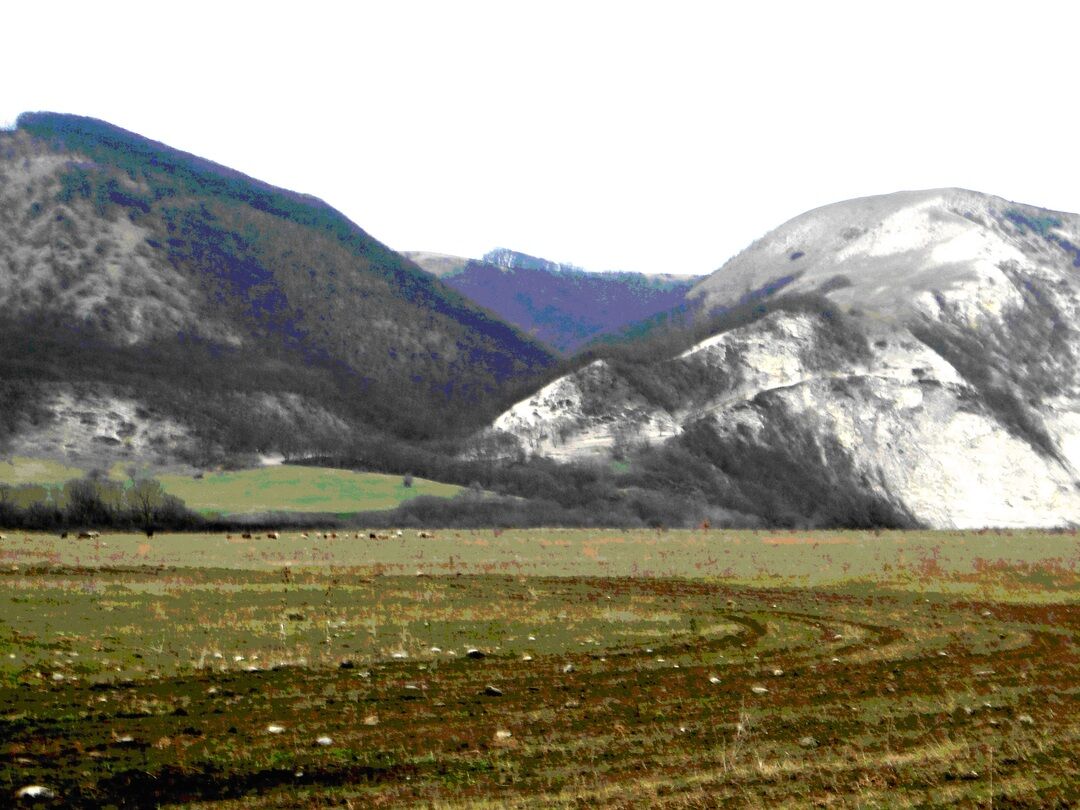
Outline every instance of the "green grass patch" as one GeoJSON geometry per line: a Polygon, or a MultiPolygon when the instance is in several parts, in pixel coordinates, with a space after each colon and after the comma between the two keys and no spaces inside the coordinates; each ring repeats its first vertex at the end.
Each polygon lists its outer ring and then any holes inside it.
{"type": "Polygon", "coordinates": [[[452,497],[461,491],[461,487],[420,478],[413,479],[412,487],[405,487],[401,476],[355,472],[343,470],[284,465],[243,471],[210,473],[198,479],[189,476],[167,475],[160,478],[166,492],[182,499],[189,508],[204,513],[244,513],[278,511],[328,513],[343,513],[394,508],[408,499],[420,496],[452,497]]]}
{"type": "Polygon", "coordinates": [[[0,461],[0,483],[15,486],[26,484],[36,484],[40,485],[57,484],[76,478],[82,478],[84,470],[64,465],[51,460],[23,457],[12,457],[11,459],[0,461]]]}

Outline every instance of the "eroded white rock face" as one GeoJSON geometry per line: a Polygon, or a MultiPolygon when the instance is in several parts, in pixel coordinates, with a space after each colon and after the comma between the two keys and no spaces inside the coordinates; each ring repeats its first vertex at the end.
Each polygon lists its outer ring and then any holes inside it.
{"type": "Polygon", "coordinates": [[[561,378],[546,386],[531,397],[518,403],[498,418],[492,427],[496,430],[514,435],[529,452],[564,460],[608,457],[620,443],[663,440],[679,433],[681,429],[671,415],[652,406],[613,371],[605,361],[598,360],[575,373],[561,378]]]}
{"type": "Polygon", "coordinates": [[[763,452],[784,445],[784,431],[797,431],[809,455],[819,454],[823,465],[840,453],[843,482],[934,528],[1080,525],[1080,332],[1080,217],[1034,209],[970,191],[908,192],[842,203],[803,215],[772,232],[694,289],[708,303],[729,305],[789,274],[785,292],[814,293],[825,284],[829,299],[864,343],[864,350],[846,348],[829,321],[813,311],[775,312],[754,323],[708,338],[677,357],[659,361],[651,372],[680,386],[664,403],[646,397],[614,368],[599,361],[552,384],[504,414],[494,426],[516,436],[526,452],[565,459],[607,457],[631,434],[661,442],[704,420],[721,440],[732,437],[763,452]]]}

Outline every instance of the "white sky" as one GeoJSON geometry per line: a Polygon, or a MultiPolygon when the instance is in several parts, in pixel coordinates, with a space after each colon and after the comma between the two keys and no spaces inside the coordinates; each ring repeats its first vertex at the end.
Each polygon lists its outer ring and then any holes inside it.
{"type": "Polygon", "coordinates": [[[285,187],[322,197],[390,247],[477,256],[499,245],[592,268],[706,274],[768,230],[807,209],[848,198],[905,189],[956,185],[1058,210],[1080,211],[1078,2],[901,2],[535,2],[230,3],[62,2],[9,4],[0,33],[0,124],[9,124],[23,110],[50,110],[94,116],[285,187]]]}

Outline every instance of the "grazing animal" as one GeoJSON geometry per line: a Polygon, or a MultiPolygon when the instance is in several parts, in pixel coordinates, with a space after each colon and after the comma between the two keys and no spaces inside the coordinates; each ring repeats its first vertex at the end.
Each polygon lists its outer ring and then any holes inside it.
{"type": "Polygon", "coordinates": [[[267,536],[268,539],[279,539],[280,536],[278,532],[274,531],[276,532],[268,532],[266,536],[267,536]]]}
{"type": "Polygon", "coordinates": [[[423,539],[434,539],[434,534],[430,532],[426,531],[417,531],[417,537],[423,539]]]}
{"type": "Polygon", "coordinates": [[[374,532],[370,532],[368,536],[369,539],[378,539],[377,534],[374,532]]]}
{"type": "MultiPolygon", "coordinates": [[[[60,538],[63,539],[67,539],[68,535],[68,531],[65,531],[60,534],[60,538]]],[[[1,540],[3,538],[1,537],[0,537],[1,540]]]]}
{"type": "Polygon", "coordinates": [[[386,533],[377,533],[374,537],[378,540],[387,540],[392,539],[390,535],[386,533]]]}
{"type": "Polygon", "coordinates": [[[252,534],[248,532],[246,532],[241,535],[242,539],[252,539],[252,534]]]}

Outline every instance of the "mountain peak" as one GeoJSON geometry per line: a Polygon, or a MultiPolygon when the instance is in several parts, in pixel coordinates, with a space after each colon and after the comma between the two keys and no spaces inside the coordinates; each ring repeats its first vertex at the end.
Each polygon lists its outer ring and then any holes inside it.
{"type": "Polygon", "coordinates": [[[560,263],[505,248],[496,248],[482,256],[483,261],[506,270],[532,270],[559,273],[582,273],[587,272],[581,267],[566,263],[560,263]]]}
{"type": "Polygon", "coordinates": [[[928,296],[947,295],[972,279],[1003,279],[1001,265],[1028,262],[1032,251],[1055,247],[1044,239],[1030,245],[1023,222],[1043,223],[1062,232],[1056,247],[1068,253],[1080,235],[1080,217],[1011,202],[988,194],[957,188],[943,188],[900,192],[855,199],[824,206],[799,215],[765,235],[698,284],[690,293],[709,309],[730,306],[759,291],[828,292],[836,301],[890,317],[904,317],[923,307],[928,296]]]}

